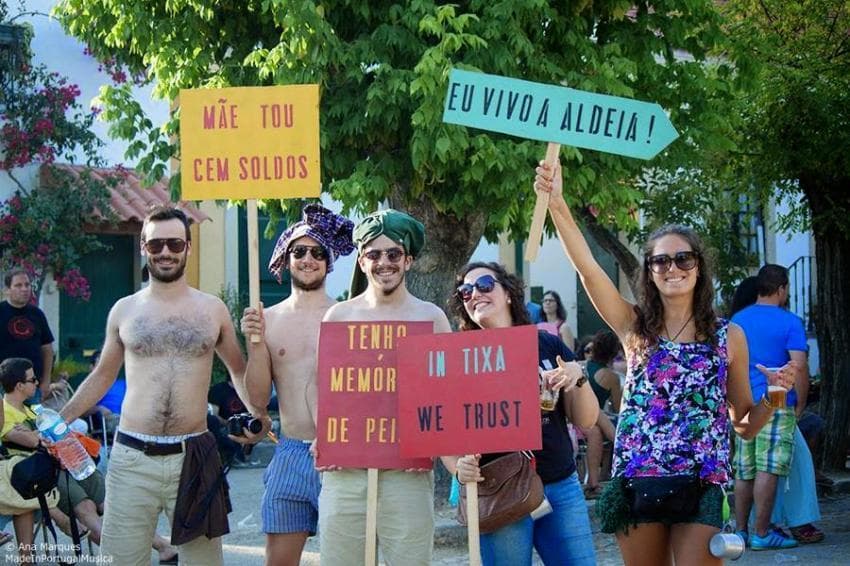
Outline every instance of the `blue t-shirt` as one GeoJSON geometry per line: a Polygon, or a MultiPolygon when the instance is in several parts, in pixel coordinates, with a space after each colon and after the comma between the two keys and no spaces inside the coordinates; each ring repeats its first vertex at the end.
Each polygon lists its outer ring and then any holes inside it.
{"type": "MultiPolygon", "coordinates": [[[[749,353],[749,376],[753,398],[756,403],[767,393],[767,378],[755,367],[758,363],[768,368],[784,366],[790,359],[789,351],[807,351],[808,347],[803,323],[798,316],[778,306],[762,304],[754,304],[738,312],[732,317],[732,321],[742,328],[746,336],[749,353]]],[[[796,406],[796,392],[792,389],[787,396],[787,406],[796,406]]]]}

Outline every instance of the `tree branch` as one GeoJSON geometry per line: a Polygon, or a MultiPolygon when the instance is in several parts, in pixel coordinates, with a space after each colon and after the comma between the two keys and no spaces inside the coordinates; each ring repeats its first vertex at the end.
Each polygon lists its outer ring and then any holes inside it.
{"type": "Polygon", "coordinates": [[[28,195],[30,193],[29,192],[22,184],[12,173],[10,170],[6,170],[6,172],[10,179],[18,186],[20,190],[24,195],[28,195]]]}
{"type": "Polygon", "coordinates": [[[597,218],[585,207],[577,211],[587,231],[602,248],[612,254],[626,276],[633,294],[637,297],[637,278],[641,267],[637,258],[618,238],[611,230],[600,224],[597,218]]]}

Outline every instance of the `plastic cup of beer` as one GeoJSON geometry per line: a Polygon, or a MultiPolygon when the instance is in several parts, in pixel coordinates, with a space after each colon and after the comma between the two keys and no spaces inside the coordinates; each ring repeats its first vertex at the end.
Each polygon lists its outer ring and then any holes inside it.
{"type": "Polygon", "coordinates": [[[539,391],[540,406],[543,411],[554,411],[557,398],[557,392],[549,388],[547,381],[541,374],[539,381],[540,393],[539,391]]]}
{"type": "Polygon", "coordinates": [[[778,385],[768,385],[768,394],[771,406],[778,408],[784,408],[786,405],[786,399],[788,390],[778,385]]]}
{"type": "MultiPolygon", "coordinates": [[[[788,390],[778,385],[768,385],[768,395],[771,405],[778,408],[783,408],[786,406],[786,402],[788,390]]],[[[767,370],[773,373],[780,371],[783,367],[768,367],[767,370]]]]}

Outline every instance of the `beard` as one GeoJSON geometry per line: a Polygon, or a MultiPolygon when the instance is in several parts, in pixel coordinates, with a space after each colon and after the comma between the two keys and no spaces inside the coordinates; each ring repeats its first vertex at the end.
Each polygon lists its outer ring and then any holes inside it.
{"type": "Polygon", "coordinates": [[[290,276],[291,282],[294,287],[303,291],[314,291],[320,289],[324,285],[325,277],[318,278],[313,281],[307,281],[300,279],[296,272],[290,270],[290,276]]]}
{"type": "Polygon", "coordinates": [[[169,283],[177,280],[183,276],[186,266],[186,255],[177,258],[177,268],[170,272],[165,272],[161,271],[154,261],[148,255],[147,263],[148,271],[151,278],[163,283],[169,283]]]}
{"type": "MultiPolygon", "coordinates": [[[[406,273],[403,269],[399,269],[401,276],[399,280],[395,284],[379,283],[373,283],[373,285],[380,288],[381,292],[385,297],[390,296],[405,282],[406,273]]],[[[377,272],[373,271],[372,274],[375,282],[380,281],[382,277],[377,272]]]]}

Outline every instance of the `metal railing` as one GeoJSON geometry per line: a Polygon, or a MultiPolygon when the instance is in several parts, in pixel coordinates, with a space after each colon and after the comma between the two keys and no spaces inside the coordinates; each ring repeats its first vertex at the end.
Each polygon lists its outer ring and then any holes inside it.
{"type": "Polygon", "coordinates": [[[814,321],[812,316],[816,295],[816,265],[813,256],[801,256],[788,267],[789,285],[789,310],[799,316],[803,321],[807,332],[814,332],[814,321]]]}

